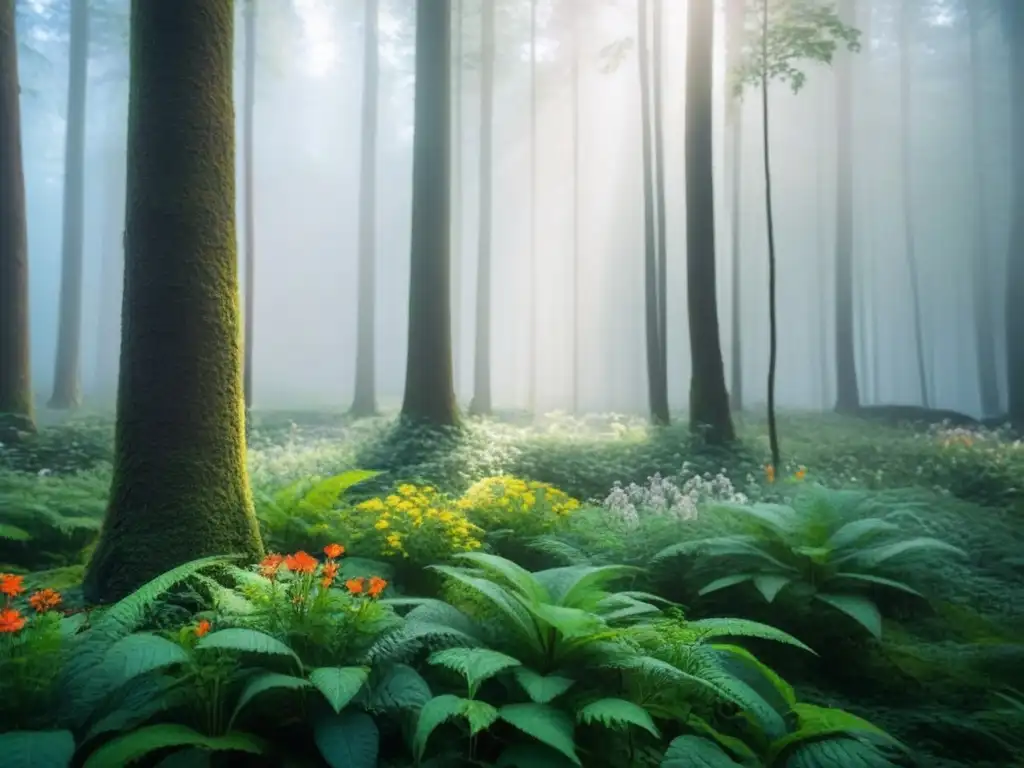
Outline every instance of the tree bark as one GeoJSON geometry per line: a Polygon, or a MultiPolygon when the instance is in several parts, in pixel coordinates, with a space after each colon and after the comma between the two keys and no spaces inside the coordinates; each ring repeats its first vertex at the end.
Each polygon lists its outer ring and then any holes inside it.
{"type": "Polygon", "coordinates": [[[81,403],[80,365],[83,274],[84,198],[84,157],[89,30],[89,16],[88,1],[71,2],[69,73],[64,168],[62,247],[62,259],[57,346],[53,390],[48,406],[55,409],[74,409],[81,403]]]}
{"type": "Polygon", "coordinates": [[[254,201],[254,126],[256,39],[256,0],[244,0],[245,43],[243,113],[244,198],[243,203],[244,237],[244,303],[243,384],[245,407],[247,418],[252,407],[253,397],[254,311],[255,242],[254,201]]]}
{"type": "Polygon", "coordinates": [[[17,47],[14,0],[0,0],[0,435],[7,431],[35,431],[30,362],[28,271],[26,201],[22,154],[17,47]]]}
{"type": "Polygon", "coordinates": [[[376,232],[378,88],[379,73],[378,0],[365,0],[362,124],[362,139],[360,173],[357,322],[357,341],[354,396],[351,412],[354,416],[369,416],[377,412],[375,388],[375,352],[376,232]]]}
{"type": "Polygon", "coordinates": [[[702,433],[708,442],[719,444],[735,440],[720,344],[717,304],[713,165],[713,60],[714,0],[689,0],[688,9],[686,84],[686,137],[685,144],[687,232],[687,292],[692,369],[690,391],[690,429],[702,433]]]}
{"type": "Polygon", "coordinates": [[[250,560],[261,557],[262,547],[246,471],[235,212],[235,126],[232,88],[233,8],[232,0],[177,0],[173,3],[134,0],[131,13],[131,91],[129,109],[125,283],[123,309],[122,347],[112,484],[106,518],[83,585],[87,600],[98,603],[117,600],[166,570],[199,557],[234,553],[250,560]]]}
{"type": "Polygon", "coordinates": [[[653,95],[654,165],[657,244],[658,320],[659,364],[665,384],[667,400],[667,226],[665,178],[663,96],[664,63],[663,58],[663,0],[653,0],[652,77],[653,95]]]}
{"type": "Polygon", "coordinates": [[[1011,227],[1008,250],[1006,282],[1005,325],[1007,352],[1008,415],[1010,422],[1019,428],[1024,427],[1024,7],[1013,0],[1007,0],[1004,7],[1004,17],[1009,49],[1010,117],[1012,191],[1011,196],[1011,227]]]}
{"type": "Polygon", "coordinates": [[[452,378],[450,295],[451,107],[451,0],[417,0],[416,61],[416,89],[414,119],[412,232],[407,365],[402,415],[406,420],[440,426],[456,426],[458,421],[452,378]]]}
{"type": "Polygon", "coordinates": [[[478,262],[475,304],[474,390],[469,412],[474,415],[489,415],[492,411],[491,366],[492,223],[493,215],[493,134],[495,31],[494,6],[493,2],[485,2],[482,9],[481,30],[481,49],[479,195],[478,262]]]}
{"type": "MultiPolygon", "coordinates": [[[[729,213],[730,233],[731,281],[730,287],[731,297],[731,387],[730,398],[732,411],[741,412],[743,408],[742,348],[741,257],[742,218],[741,213],[742,187],[742,131],[743,125],[741,96],[727,93],[726,128],[730,150],[729,162],[731,203],[729,213]]],[[[745,0],[729,0],[726,7],[727,21],[727,45],[728,71],[730,78],[739,68],[742,60],[746,7],[745,0]]]]}
{"type": "Polygon", "coordinates": [[[460,388],[462,349],[462,284],[461,267],[463,259],[462,247],[463,231],[463,105],[464,23],[463,0],[454,0],[454,40],[452,86],[453,125],[454,141],[452,148],[451,235],[451,307],[453,374],[454,385],[457,395],[460,388]]]}
{"type": "MultiPolygon", "coordinates": [[[[855,350],[853,283],[853,215],[852,122],[853,97],[852,78],[852,54],[844,49],[836,52],[835,69],[836,117],[837,144],[836,149],[837,172],[836,197],[835,290],[836,412],[855,412],[859,406],[860,398],[858,384],[855,350]]],[[[839,16],[844,23],[852,24],[856,18],[856,0],[839,0],[839,16]]]]}

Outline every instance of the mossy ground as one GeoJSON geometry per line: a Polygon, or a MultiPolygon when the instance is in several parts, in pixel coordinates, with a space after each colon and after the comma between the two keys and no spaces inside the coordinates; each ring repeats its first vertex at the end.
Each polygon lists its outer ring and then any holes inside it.
{"type": "MultiPolygon", "coordinates": [[[[786,414],[779,420],[786,473],[805,465],[809,478],[829,486],[914,490],[924,502],[920,522],[930,533],[964,548],[970,556],[965,563],[948,562],[933,573],[930,605],[907,599],[885,604],[886,630],[881,642],[812,621],[787,625],[767,607],[730,590],[714,603],[693,601],[694,614],[731,615],[749,615],[792,631],[820,652],[820,659],[794,667],[794,661],[767,657],[812,698],[866,715],[919,748],[930,766],[1007,765],[1011,757],[998,749],[982,713],[991,706],[990,689],[1000,685],[1024,686],[1024,446],[1002,433],[891,427],[828,415],[786,414]]],[[[503,473],[549,482],[581,499],[604,499],[614,482],[641,483],[654,474],[677,476],[684,461],[696,472],[725,472],[737,486],[764,485],[768,446],[763,420],[749,415],[737,424],[742,444],[729,452],[696,446],[684,426],[651,431],[641,419],[604,415],[582,417],[552,416],[536,424],[520,413],[488,421],[469,421],[463,429],[442,435],[401,428],[389,417],[352,421],[340,413],[255,413],[250,436],[249,469],[253,486],[270,490],[312,475],[329,475],[353,467],[387,471],[359,491],[368,495],[398,482],[426,482],[459,494],[480,477],[503,473]]],[[[0,567],[43,572],[72,596],[92,539],[86,520],[102,515],[110,474],[113,427],[109,415],[93,414],[41,426],[39,435],[0,447],[0,506],[52,512],[80,523],[69,536],[33,547],[8,543],[0,548],[0,567]]],[[[660,546],[661,541],[618,541],[610,530],[601,541],[623,560],[660,546]]],[[[690,535],[682,528],[650,530],[649,536],[669,542],[690,535]]]]}

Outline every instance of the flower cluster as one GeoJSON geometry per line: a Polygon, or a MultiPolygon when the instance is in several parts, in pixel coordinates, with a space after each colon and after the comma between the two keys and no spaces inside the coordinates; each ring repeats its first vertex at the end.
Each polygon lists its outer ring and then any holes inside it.
{"type": "Polygon", "coordinates": [[[636,528],[642,515],[665,516],[682,521],[696,519],[699,513],[699,505],[711,502],[747,503],[749,499],[746,495],[736,490],[723,469],[717,475],[692,473],[688,478],[689,465],[684,463],[680,479],[684,478],[681,483],[657,474],[649,478],[645,485],[631,484],[625,487],[617,482],[603,503],[605,510],[629,528],[636,528]]]}
{"type": "Polygon", "coordinates": [[[535,535],[549,530],[554,527],[563,519],[580,508],[580,502],[551,484],[534,481],[528,481],[509,475],[486,477],[474,484],[457,503],[457,507],[486,530],[503,529],[512,529],[525,535],[535,535]]]}
{"type": "Polygon", "coordinates": [[[346,522],[361,540],[375,543],[377,551],[384,556],[410,558],[418,562],[433,562],[444,559],[454,553],[479,549],[481,530],[468,519],[464,513],[445,496],[432,487],[402,484],[391,494],[383,498],[371,498],[357,505],[346,522]]]}
{"type": "MultiPolygon", "coordinates": [[[[14,600],[26,591],[23,582],[23,576],[11,574],[0,573],[0,595],[3,595],[3,606],[0,610],[0,634],[12,634],[21,631],[28,622],[28,618],[14,604],[14,600]]],[[[46,588],[33,593],[28,599],[29,606],[38,614],[43,614],[58,607],[61,602],[61,595],[54,590],[46,588]]]]}

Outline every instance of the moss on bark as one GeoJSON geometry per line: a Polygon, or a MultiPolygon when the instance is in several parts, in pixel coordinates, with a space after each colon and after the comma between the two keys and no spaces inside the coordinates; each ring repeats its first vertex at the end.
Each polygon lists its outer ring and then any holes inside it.
{"type": "Polygon", "coordinates": [[[169,568],[201,556],[232,553],[257,558],[263,552],[246,473],[235,222],[235,158],[232,83],[233,14],[231,0],[177,0],[173,3],[136,0],[132,5],[125,276],[122,341],[113,478],[109,506],[101,537],[84,579],[86,598],[99,603],[118,599],[169,568]]]}

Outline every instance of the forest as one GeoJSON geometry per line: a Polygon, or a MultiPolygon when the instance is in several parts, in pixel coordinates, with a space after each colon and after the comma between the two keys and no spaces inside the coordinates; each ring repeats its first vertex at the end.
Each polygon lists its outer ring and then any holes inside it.
{"type": "Polygon", "coordinates": [[[1024,768],[1024,0],[0,0],[0,765],[9,768],[1024,768]]]}

